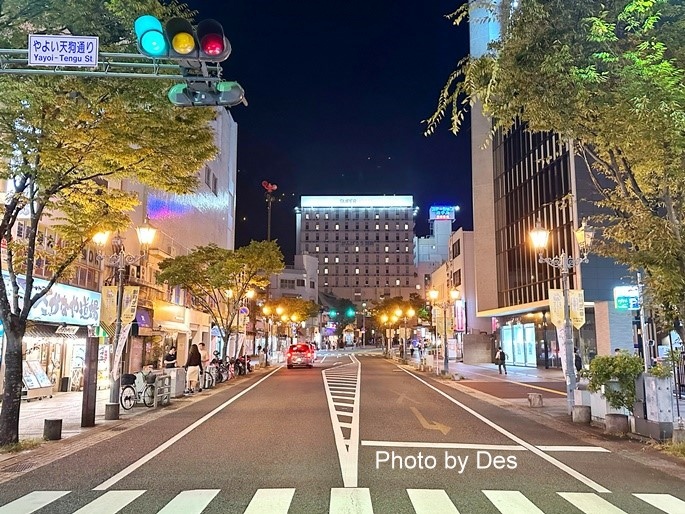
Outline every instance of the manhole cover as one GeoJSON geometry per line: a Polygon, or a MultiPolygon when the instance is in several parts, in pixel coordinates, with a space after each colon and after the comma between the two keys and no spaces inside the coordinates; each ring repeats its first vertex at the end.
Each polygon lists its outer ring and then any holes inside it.
{"type": "Polygon", "coordinates": [[[21,462],[23,463],[18,463],[7,467],[3,469],[4,472],[15,473],[28,471],[34,468],[35,464],[31,462],[21,462]]]}

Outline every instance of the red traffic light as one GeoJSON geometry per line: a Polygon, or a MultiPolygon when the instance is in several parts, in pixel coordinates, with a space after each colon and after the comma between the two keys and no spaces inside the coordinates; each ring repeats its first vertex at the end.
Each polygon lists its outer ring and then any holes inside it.
{"type": "Polygon", "coordinates": [[[200,61],[221,62],[229,57],[231,50],[231,46],[228,40],[224,35],[223,28],[221,24],[215,20],[211,19],[207,19],[201,21],[198,25],[196,31],[197,38],[200,43],[200,61]]]}

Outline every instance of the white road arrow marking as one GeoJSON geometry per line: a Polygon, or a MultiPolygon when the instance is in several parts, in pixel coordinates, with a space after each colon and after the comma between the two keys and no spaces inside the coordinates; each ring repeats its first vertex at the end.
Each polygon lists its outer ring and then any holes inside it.
{"type": "Polygon", "coordinates": [[[416,407],[412,406],[410,408],[421,424],[425,429],[433,430],[437,430],[441,431],[444,436],[451,430],[451,427],[445,425],[435,421],[429,422],[426,419],[418,410],[416,407]]]}

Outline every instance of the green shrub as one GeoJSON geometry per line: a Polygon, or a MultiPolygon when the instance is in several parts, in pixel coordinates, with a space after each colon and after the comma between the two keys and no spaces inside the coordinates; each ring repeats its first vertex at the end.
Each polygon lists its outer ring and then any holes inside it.
{"type": "Polygon", "coordinates": [[[659,378],[671,378],[672,369],[671,367],[662,363],[657,363],[649,369],[649,374],[654,377],[659,378]]]}
{"type": "Polygon", "coordinates": [[[636,396],[635,381],[643,371],[644,364],[642,358],[626,353],[620,353],[612,356],[597,356],[591,361],[588,373],[589,382],[588,387],[591,392],[599,392],[604,385],[604,396],[613,408],[624,408],[632,412],[636,396]],[[617,389],[607,385],[614,381],[618,383],[617,389]]]}

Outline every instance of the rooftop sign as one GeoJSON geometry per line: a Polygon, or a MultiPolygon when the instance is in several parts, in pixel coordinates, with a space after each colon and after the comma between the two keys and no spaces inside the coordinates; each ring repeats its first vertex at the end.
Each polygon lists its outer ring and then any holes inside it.
{"type": "Polygon", "coordinates": [[[380,195],[376,196],[301,196],[301,208],[308,208],[315,207],[342,208],[348,207],[353,208],[394,207],[413,207],[413,197],[409,195],[391,196],[380,195]]]}

